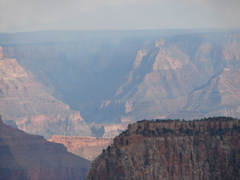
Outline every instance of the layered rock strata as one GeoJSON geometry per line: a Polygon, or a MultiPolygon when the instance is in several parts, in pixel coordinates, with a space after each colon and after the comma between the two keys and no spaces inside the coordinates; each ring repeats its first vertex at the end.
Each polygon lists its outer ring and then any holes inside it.
{"type": "Polygon", "coordinates": [[[217,118],[210,118],[199,121],[174,121],[170,120],[164,121],[143,121],[129,125],[128,129],[114,139],[114,143],[101,154],[93,163],[90,171],[86,180],[118,180],[122,179],[143,180],[147,179],[152,180],[160,179],[167,180],[177,180],[181,179],[190,180],[207,180],[216,179],[223,180],[227,179],[236,180],[240,178],[240,120],[230,118],[221,117],[217,118]]]}
{"type": "Polygon", "coordinates": [[[105,149],[112,143],[113,139],[111,138],[90,137],[84,136],[68,136],[54,135],[47,141],[64,144],[63,145],[66,147],[67,147],[68,151],[73,153],[84,158],[92,161],[93,160],[99,155],[101,154],[103,149],[105,149]]]}
{"type": "Polygon", "coordinates": [[[0,111],[4,119],[13,124],[20,129],[30,133],[44,135],[45,137],[49,137],[54,134],[77,135],[89,135],[92,133],[88,127],[78,111],[74,111],[69,108],[69,106],[58,100],[51,95],[50,89],[46,88],[42,83],[37,80],[33,74],[18,63],[16,59],[8,59],[4,58],[0,60],[0,111]]]}
{"type": "Polygon", "coordinates": [[[63,145],[46,141],[42,136],[28,134],[20,130],[16,129],[4,124],[0,118],[0,179],[3,180],[24,179],[25,180],[49,180],[84,179],[90,166],[90,161],[67,152],[67,149],[63,145]]]}
{"type": "Polygon", "coordinates": [[[240,112],[240,90],[239,92],[240,86],[240,69],[234,69],[224,68],[220,73],[210,79],[209,82],[200,88],[195,90],[189,94],[187,103],[184,108],[186,110],[192,110],[205,113],[209,116],[216,116],[222,114],[233,116],[239,116],[240,112]]]}

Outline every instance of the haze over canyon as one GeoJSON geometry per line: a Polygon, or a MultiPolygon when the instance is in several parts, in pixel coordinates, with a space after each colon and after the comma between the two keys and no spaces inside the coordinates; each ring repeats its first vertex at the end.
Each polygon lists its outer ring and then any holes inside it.
{"type": "Polygon", "coordinates": [[[166,179],[214,179],[236,179],[239,175],[239,120],[235,118],[240,118],[240,30],[212,30],[196,29],[194,30],[156,30],[134,31],[48,31],[17,33],[0,33],[0,113],[4,122],[0,121],[0,154],[1,158],[0,175],[6,179],[22,178],[27,179],[58,179],[59,175],[63,179],[84,179],[90,167],[91,161],[95,159],[87,179],[155,179],[159,177],[166,179]],[[191,120],[209,117],[210,116],[230,116],[234,118],[209,118],[199,121],[164,121],[159,119],[180,119],[191,120]],[[215,151],[219,154],[219,159],[213,159],[215,151]],[[153,122],[142,119],[158,119],[153,122]]]}
{"type": "Polygon", "coordinates": [[[6,123],[30,133],[43,135],[47,138],[57,134],[62,135],[79,135],[113,137],[126,128],[127,124],[143,119],[173,118],[180,119],[191,119],[212,116],[225,116],[240,117],[240,31],[219,31],[211,32],[191,30],[153,30],[151,31],[58,31],[23,33],[7,34],[0,34],[1,75],[0,84],[0,111],[6,123]]]}

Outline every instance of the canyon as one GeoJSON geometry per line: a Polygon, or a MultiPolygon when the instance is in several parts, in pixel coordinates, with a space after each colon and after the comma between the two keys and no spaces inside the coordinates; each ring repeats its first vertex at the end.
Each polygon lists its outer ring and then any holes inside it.
{"type": "Polygon", "coordinates": [[[21,130],[16,129],[4,124],[0,115],[0,179],[3,180],[26,179],[27,180],[43,180],[41,179],[50,180],[57,179],[61,180],[72,179],[84,179],[89,169],[91,162],[85,159],[68,152],[66,147],[61,144],[49,142],[45,140],[42,136],[28,134],[21,130]]]}
{"type": "Polygon", "coordinates": [[[172,120],[154,120],[150,121],[144,120],[129,125],[127,130],[122,133],[113,139],[113,144],[103,151],[101,155],[94,161],[86,179],[89,180],[121,180],[125,179],[140,180],[155,180],[159,179],[168,180],[176,180],[180,179],[191,180],[198,180],[203,179],[207,180],[216,179],[223,180],[228,179],[237,180],[240,176],[240,171],[239,167],[240,163],[240,120],[228,117],[215,117],[199,120],[188,121],[172,120]]]}
{"type": "Polygon", "coordinates": [[[0,34],[0,49],[1,63],[16,64],[13,65],[23,70],[14,70],[18,73],[5,78],[8,66],[1,64],[2,72],[0,95],[2,104],[0,110],[4,118],[4,122],[28,132],[42,135],[49,139],[52,135],[114,137],[126,128],[128,124],[143,119],[159,119],[163,118],[192,119],[213,116],[223,116],[240,117],[240,39],[240,32],[236,30],[195,31],[183,30],[157,30],[155,31],[55,31],[7,34],[0,34]]]}
{"type": "Polygon", "coordinates": [[[237,179],[240,175],[239,168],[239,120],[235,119],[240,117],[240,30],[145,30],[143,31],[51,31],[16,33],[0,33],[0,113],[4,119],[0,121],[0,157],[0,172],[5,179],[54,179],[83,179],[90,166],[90,160],[95,160],[87,179],[179,179],[237,179]],[[161,119],[183,119],[190,120],[205,118],[200,121],[175,121],[167,120],[163,123],[161,119]],[[206,118],[211,116],[223,116],[235,118],[206,118]],[[141,119],[159,119],[155,121],[146,121],[141,119]]]}

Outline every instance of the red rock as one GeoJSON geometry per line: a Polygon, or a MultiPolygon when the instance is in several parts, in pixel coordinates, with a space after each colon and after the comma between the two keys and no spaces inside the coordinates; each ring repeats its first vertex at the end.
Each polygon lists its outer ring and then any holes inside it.
{"type": "Polygon", "coordinates": [[[73,153],[84,158],[92,161],[93,160],[99,155],[101,154],[103,149],[105,149],[112,143],[113,139],[111,138],[92,137],[82,136],[68,136],[54,135],[47,141],[58,143],[60,143],[67,147],[68,151],[73,153]]]}
{"type": "Polygon", "coordinates": [[[128,130],[124,132],[115,138],[113,145],[102,153],[93,163],[88,175],[87,180],[113,180],[122,179],[155,180],[159,179],[170,180],[168,179],[176,180],[180,179],[193,180],[197,180],[204,179],[208,180],[215,179],[223,180],[228,179],[238,179],[240,176],[240,171],[239,167],[240,163],[240,130],[240,120],[229,118],[220,117],[218,118],[211,118],[200,121],[164,121],[160,122],[148,121],[143,121],[129,125],[128,130]]]}

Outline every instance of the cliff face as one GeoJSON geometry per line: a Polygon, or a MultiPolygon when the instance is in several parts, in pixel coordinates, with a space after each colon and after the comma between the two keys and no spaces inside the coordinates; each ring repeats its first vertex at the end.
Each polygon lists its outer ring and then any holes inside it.
{"type": "Polygon", "coordinates": [[[54,134],[81,135],[90,135],[91,133],[85,122],[78,111],[74,111],[70,110],[69,106],[63,103],[55,98],[51,95],[51,91],[45,87],[42,83],[37,80],[31,72],[23,67],[14,59],[6,59],[4,58],[0,60],[0,110],[5,120],[9,120],[13,124],[14,124],[20,129],[25,131],[29,133],[33,133],[43,135],[46,137],[49,137],[54,134]]]}
{"type": "Polygon", "coordinates": [[[236,92],[239,92],[239,73],[240,63],[239,59],[240,33],[229,33],[217,35],[205,33],[207,34],[184,35],[174,36],[170,38],[164,38],[147,43],[138,52],[134,61],[132,70],[128,73],[126,82],[116,92],[115,99],[107,103],[102,109],[110,109],[114,106],[123,107],[125,112],[117,119],[123,122],[127,121],[131,122],[133,118],[144,119],[151,119],[173,117],[189,119],[193,119],[198,117],[219,116],[228,116],[239,117],[240,113],[239,109],[240,105],[239,96],[236,92]],[[209,105],[212,109],[206,109],[209,105]]]}
{"type": "Polygon", "coordinates": [[[177,179],[195,180],[206,179],[238,179],[240,175],[240,148],[239,144],[240,140],[240,121],[235,119],[222,117],[224,118],[211,118],[200,121],[166,121],[160,122],[144,121],[129,125],[128,129],[120,135],[115,138],[112,146],[104,151],[93,163],[87,179],[112,179],[147,179],[151,180],[156,179],[177,179]]]}
{"type": "Polygon", "coordinates": [[[72,153],[82,157],[91,161],[95,159],[98,155],[100,155],[103,149],[105,149],[112,143],[113,139],[111,138],[90,137],[84,136],[68,136],[54,135],[47,141],[64,144],[63,145],[66,147],[67,147],[68,151],[72,153]]]}
{"type": "Polygon", "coordinates": [[[239,92],[240,86],[240,69],[223,68],[223,71],[218,74],[210,79],[209,82],[200,88],[195,90],[188,95],[188,99],[186,104],[183,109],[188,110],[192,110],[196,111],[203,112],[208,116],[216,116],[220,114],[223,114],[231,116],[235,116],[239,117],[240,113],[240,90],[239,92]]]}
{"type": "Polygon", "coordinates": [[[84,179],[88,170],[90,166],[90,162],[87,160],[67,152],[67,149],[63,145],[46,141],[42,136],[32,135],[26,133],[20,130],[11,127],[4,124],[0,118],[0,174],[1,180],[22,179],[40,180],[44,179],[48,180],[52,179],[63,179],[61,180],[70,179],[84,179]]]}

